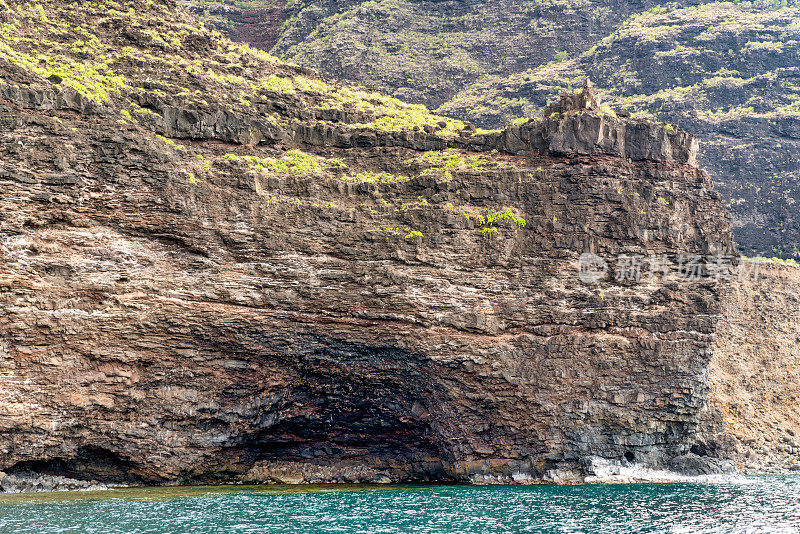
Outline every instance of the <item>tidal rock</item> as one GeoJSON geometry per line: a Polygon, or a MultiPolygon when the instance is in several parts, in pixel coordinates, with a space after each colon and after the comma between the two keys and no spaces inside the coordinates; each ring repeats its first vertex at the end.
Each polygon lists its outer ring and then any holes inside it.
{"type": "Polygon", "coordinates": [[[30,472],[25,473],[11,474],[0,471],[0,492],[13,493],[20,493],[50,491],[72,491],[76,490],[89,491],[100,491],[108,489],[107,486],[96,481],[78,480],[62,476],[57,476],[38,474],[30,472]]]}
{"type": "Polygon", "coordinates": [[[703,457],[692,453],[688,453],[671,459],[667,462],[667,466],[673,471],[691,476],[726,474],[733,474],[738,472],[735,464],[732,460],[713,458],[707,456],[703,457]]]}

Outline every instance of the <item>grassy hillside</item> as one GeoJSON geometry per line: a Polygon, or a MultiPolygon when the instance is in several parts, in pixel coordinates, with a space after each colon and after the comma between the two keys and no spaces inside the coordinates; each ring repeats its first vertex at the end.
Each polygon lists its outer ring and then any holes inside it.
{"type": "Polygon", "coordinates": [[[713,3],[694,7],[660,7],[633,17],[615,32],[578,57],[521,72],[504,79],[489,79],[470,87],[440,109],[445,113],[470,117],[483,124],[500,124],[517,116],[533,115],[559,92],[578,86],[589,75],[617,108],[658,120],[670,121],[701,135],[701,164],[712,173],[735,218],[737,240],[743,253],[797,257],[800,253],[800,219],[796,216],[800,195],[800,7],[759,7],[751,4],[713,3]]]}
{"type": "MultiPolygon", "coordinates": [[[[664,2],[628,0],[611,3],[600,0],[501,0],[470,2],[457,1],[375,0],[314,1],[302,0],[287,2],[271,0],[251,1],[239,6],[206,0],[193,2],[195,11],[221,28],[237,33],[238,29],[261,18],[261,34],[275,34],[268,40],[275,55],[316,69],[328,76],[343,79],[392,94],[411,102],[423,103],[433,108],[449,102],[464,86],[487,76],[503,76],[549,62],[556,58],[571,57],[585,50],[632,14],[664,2]],[[279,19],[264,16],[271,8],[284,5],[279,19]]],[[[257,42],[258,37],[248,30],[252,40],[257,42]]]]}
{"type": "Polygon", "coordinates": [[[245,20],[248,30],[239,37],[250,40],[268,33],[267,46],[274,54],[333,76],[438,108],[438,112],[490,128],[536,113],[562,90],[575,89],[588,74],[614,105],[643,116],[680,125],[702,136],[701,163],[711,172],[734,215],[737,239],[743,253],[796,257],[800,252],[800,223],[795,215],[800,175],[800,80],[800,4],[795,0],[759,0],[752,2],[603,2],[590,0],[476,1],[349,0],[341,2],[256,0],[236,5],[204,0],[196,11],[218,25],[234,32],[245,20]]]}
{"type": "Polygon", "coordinates": [[[388,96],[345,87],[321,79],[315,72],[285,63],[265,52],[226,39],[177,7],[174,2],[115,1],[105,0],[82,3],[79,10],[73,3],[51,0],[34,3],[0,0],[0,83],[42,84],[59,90],[70,87],[91,101],[115,106],[124,122],[139,123],[164,104],[200,109],[221,108],[249,115],[258,114],[261,120],[284,126],[291,120],[302,121],[305,112],[338,110],[359,114],[364,120],[351,126],[396,131],[443,122],[442,134],[464,127],[462,122],[432,115],[422,106],[408,105],[388,96]],[[283,108],[271,106],[269,113],[261,113],[264,103],[272,100],[285,101],[283,108]]]}

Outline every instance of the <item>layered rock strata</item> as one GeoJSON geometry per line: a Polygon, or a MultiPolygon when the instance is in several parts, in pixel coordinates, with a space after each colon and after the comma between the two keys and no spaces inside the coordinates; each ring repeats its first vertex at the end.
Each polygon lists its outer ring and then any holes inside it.
{"type": "MultiPolygon", "coordinates": [[[[520,126],[510,126],[501,131],[476,134],[464,129],[454,138],[421,131],[385,131],[352,126],[358,119],[331,122],[321,119],[322,113],[312,116],[301,111],[289,123],[277,124],[265,121],[257,116],[242,115],[223,109],[196,110],[149,102],[148,108],[159,111],[139,119],[154,132],[172,138],[200,141],[217,140],[240,145],[271,145],[285,143],[342,149],[365,148],[406,148],[418,151],[457,149],[481,153],[499,151],[512,155],[534,156],[559,155],[609,155],[637,161],[653,161],[696,166],[698,143],[692,134],[645,120],[623,119],[593,109],[577,112],[550,114],[543,119],[532,119],[520,126]]],[[[60,91],[7,84],[0,88],[0,95],[24,109],[40,111],[71,111],[93,115],[101,115],[110,112],[71,90],[60,91]]]]}
{"type": "MultiPolygon", "coordinates": [[[[691,451],[708,387],[706,376],[720,303],[719,285],[709,276],[687,277],[674,268],[640,281],[614,276],[618,257],[661,258],[677,266],[686,255],[705,261],[734,253],[728,219],[707,174],[692,165],[697,143],[686,132],[585,110],[569,110],[494,134],[461,130],[447,136],[448,123],[403,131],[316,118],[323,108],[295,107],[296,99],[320,100],[313,90],[289,97],[267,92],[245,104],[220,88],[260,69],[287,77],[295,71],[242,51],[249,70],[218,71],[212,76],[171,71],[170,83],[206,88],[190,105],[182,93],[136,89],[146,65],[112,64],[126,89],[107,99],[76,94],[12,57],[6,61],[0,103],[0,431],[0,470],[13,476],[32,472],[107,483],[472,481],[517,482],[579,480],[590,455],[661,467],[691,451]],[[609,272],[588,284],[579,278],[579,257],[588,251],[610,262],[609,272]],[[135,105],[149,111],[134,116],[126,109],[135,105]]],[[[226,41],[175,31],[177,59],[213,57],[230,48],[226,41]]],[[[70,5],[45,2],[49,22],[90,16],[70,5]]],[[[114,19],[85,27],[117,46],[114,19]]],[[[138,18],[173,4],[130,2],[138,18]]],[[[181,29],[186,17],[180,11],[165,23],[181,29]]],[[[298,88],[323,83],[307,79],[298,88]]]]}
{"type": "Polygon", "coordinates": [[[411,101],[426,103],[444,113],[470,120],[483,127],[500,127],[515,118],[533,116],[562,90],[577,87],[584,76],[591,76],[615,101],[617,107],[658,120],[672,122],[698,135],[702,143],[700,165],[709,171],[732,214],[734,234],[740,251],[749,256],[800,257],[800,222],[797,217],[800,194],[800,92],[798,60],[800,53],[800,4],[797,0],[740,2],[676,1],[582,1],[522,2],[511,0],[381,0],[248,1],[234,6],[215,0],[184,2],[216,27],[288,60],[317,69],[331,77],[376,88],[411,101]]]}
{"type": "Polygon", "coordinates": [[[748,264],[748,275],[731,281],[723,290],[724,319],[719,325],[713,348],[714,355],[709,366],[710,393],[708,407],[704,412],[695,451],[706,456],[733,458],[742,472],[753,474],[774,473],[794,473],[800,470],[800,422],[797,417],[800,406],[800,320],[797,313],[800,302],[800,272],[796,265],[785,265],[768,262],[748,264]]]}

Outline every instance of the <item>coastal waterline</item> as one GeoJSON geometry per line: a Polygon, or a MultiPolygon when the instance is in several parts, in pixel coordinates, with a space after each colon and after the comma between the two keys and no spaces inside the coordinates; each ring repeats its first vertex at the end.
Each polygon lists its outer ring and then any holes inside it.
{"type": "Polygon", "coordinates": [[[741,531],[800,532],[800,477],[750,477],[736,482],[557,486],[301,486],[129,488],[95,492],[32,494],[9,494],[0,496],[0,532],[5,533],[173,533],[270,532],[291,533],[356,532],[482,533],[491,532],[724,532],[741,531]]]}

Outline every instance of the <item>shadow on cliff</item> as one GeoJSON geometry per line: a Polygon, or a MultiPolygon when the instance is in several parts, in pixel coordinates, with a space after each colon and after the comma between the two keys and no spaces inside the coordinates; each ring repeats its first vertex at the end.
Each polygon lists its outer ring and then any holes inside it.
{"type": "Polygon", "coordinates": [[[96,446],[84,446],[76,449],[74,455],[70,457],[58,457],[45,460],[34,460],[18,462],[4,470],[7,474],[19,476],[39,477],[43,475],[81,480],[89,480],[93,479],[108,484],[142,484],[150,477],[145,474],[139,475],[141,471],[137,464],[105,448],[96,446]]]}

